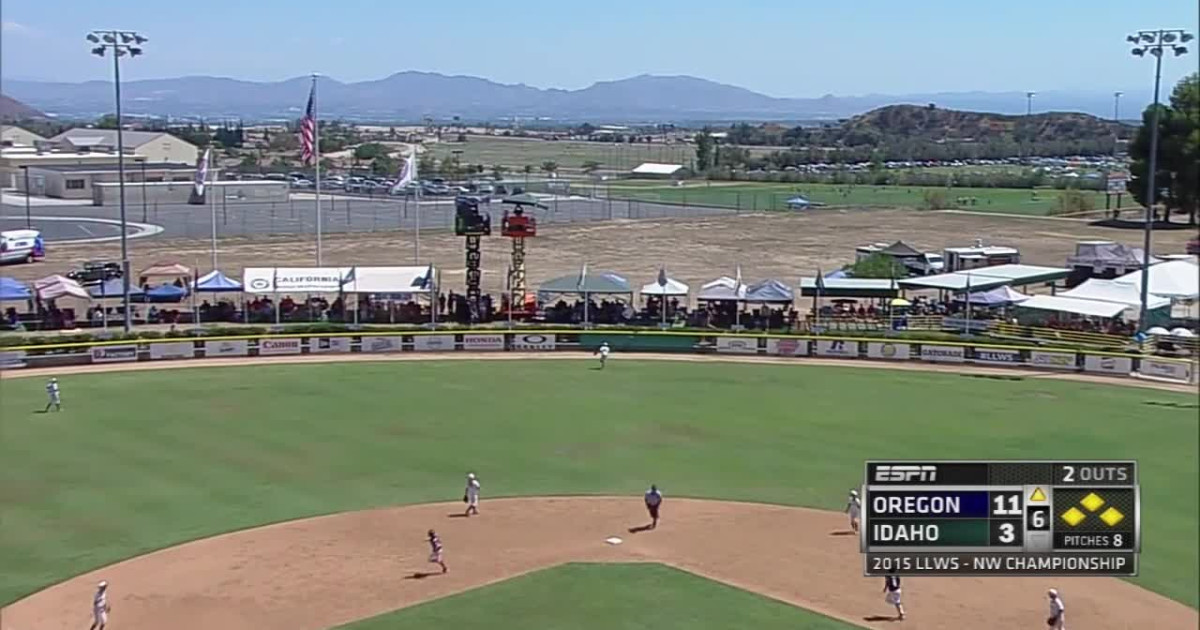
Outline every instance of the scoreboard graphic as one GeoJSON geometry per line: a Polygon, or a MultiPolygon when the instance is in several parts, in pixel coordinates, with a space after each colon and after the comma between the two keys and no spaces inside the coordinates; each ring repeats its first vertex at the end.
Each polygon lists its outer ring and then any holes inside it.
{"type": "Polygon", "coordinates": [[[1140,494],[1136,461],[868,461],[861,496],[860,544],[867,576],[901,575],[1044,576],[1136,576],[1140,549],[1140,494]]]}

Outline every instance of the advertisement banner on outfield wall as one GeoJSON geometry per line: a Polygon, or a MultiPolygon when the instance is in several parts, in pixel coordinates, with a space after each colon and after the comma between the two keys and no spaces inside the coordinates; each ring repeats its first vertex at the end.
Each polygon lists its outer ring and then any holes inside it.
{"type": "Polygon", "coordinates": [[[402,338],[398,336],[364,336],[361,340],[361,351],[374,353],[383,352],[398,352],[401,350],[402,338]]]}
{"type": "Polygon", "coordinates": [[[720,353],[756,354],[758,350],[758,342],[757,338],[747,337],[717,337],[716,344],[716,351],[720,353]]]}
{"type": "Polygon", "coordinates": [[[464,334],[462,337],[462,348],[466,351],[486,351],[503,350],[505,346],[504,334],[464,334]]]}
{"type": "Polygon", "coordinates": [[[512,336],[511,345],[511,350],[536,351],[555,350],[556,338],[554,334],[524,333],[517,333],[512,336]]]}
{"type": "Polygon", "coordinates": [[[137,361],[137,345],[112,345],[110,346],[96,346],[91,348],[90,354],[92,363],[124,362],[137,361]]]}
{"type": "Polygon", "coordinates": [[[1066,352],[1053,352],[1047,351],[1035,350],[1030,352],[1030,364],[1039,367],[1045,368],[1073,370],[1077,368],[1076,357],[1076,353],[1066,352]]]}
{"type": "Polygon", "coordinates": [[[184,342],[162,342],[149,344],[149,355],[151,360],[174,359],[189,359],[194,358],[195,354],[194,344],[190,341],[184,342]]]}
{"type": "Polygon", "coordinates": [[[249,354],[249,345],[247,340],[222,340],[218,341],[208,341],[204,342],[204,353],[205,357],[222,357],[245,356],[249,354]]]}
{"type": "Polygon", "coordinates": [[[911,355],[910,344],[886,342],[869,342],[868,345],[867,355],[869,358],[882,359],[905,360],[909,359],[911,355]]]}
{"type": "Polygon", "coordinates": [[[854,358],[858,357],[859,347],[858,341],[848,341],[837,339],[818,339],[816,342],[816,353],[818,356],[837,357],[845,357],[854,358]]]}
{"type": "Polygon", "coordinates": [[[1128,375],[1133,371],[1133,360],[1129,357],[1120,357],[1089,355],[1085,355],[1084,360],[1084,370],[1089,372],[1128,375]]]}
{"type": "Polygon", "coordinates": [[[1023,363],[1020,351],[1016,350],[1002,349],[977,348],[973,350],[972,362],[983,364],[1006,365],[1017,365],[1023,363]]]}
{"type": "Polygon", "coordinates": [[[309,338],[309,353],[347,353],[351,351],[351,339],[348,337],[318,337],[314,338],[309,338]]]}
{"type": "Polygon", "coordinates": [[[1191,382],[1193,366],[1189,363],[1181,361],[1169,361],[1154,359],[1140,359],[1139,372],[1144,375],[1183,382],[1191,382]]]}
{"type": "Polygon", "coordinates": [[[258,345],[258,353],[260,356],[269,355],[281,355],[300,354],[301,350],[301,338],[264,338],[259,340],[258,345]]]}
{"type": "Polygon", "coordinates": [[[23,350],[9,351],[0,352],[0,370],[25,368],[28,365],[26,361],[26,352],[23,350]]]}
{"type": "Polygon", "coordinates": [[[961,346],[952,346],[928,344],[921,344],[920,358],[924,361],[961,363],[965,361],[965,348],[961,346]]]}
{"type": "Polygon", "coordinates": [[[453,335],[415,335],[413,338],[413,349],[416,351],[451,351],[455,349],[455,340],[453,335]]]}
{"type": "Polygon", "coordinates": [[[807,356],[809,352],[808,344],[808,340],[803,339],[781,338],[771,338],[767,340],[767,353],[771,355],[784,356],[807,356]]]}

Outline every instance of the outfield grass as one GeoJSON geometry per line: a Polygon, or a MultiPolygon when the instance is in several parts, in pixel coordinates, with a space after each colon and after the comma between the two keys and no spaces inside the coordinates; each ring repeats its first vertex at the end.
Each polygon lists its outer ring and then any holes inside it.
{"type": "Polygon", "coordinates": [[[841,509],[846,489],[859,484],[866,458],[1137,458],[1142,463],[1145,553],[1137,582],[1195,607],[1200,516],[1195,396],[1110,386],[1039,380],[1011,382],[943,374],[845,368],[619,361],[598,373],[589,362],[560,360],[540,362],[432,362],[235,367],[62,376],[65,412],[45,414],[41,379],[0,381],[0,460],[3,466],[0,603],[75,574],[181,541],[275,521],[376,506],[455,499],[463,470],[484,474],[490,496],[577,493],[636,494],[654,480],[670,495],[758,501],[841,509]],[[1148,405],[1146,401],[1167,401],[1181,406],[1148,405]]]}
{"type": "MultiPolygon", "coordinates": [[[[667,185],[660,182],[619,182],[606,187],[611,197],[735,208],[745,211],[785,210],[787,200],[797,195],[828,205],[877,205],[918,208],[924,207],[926,191],[944,191],[950,201],[974,199],[974,203],[962,203],[955,206],[963,210],[1044,216],[1052,214],[1062,191],[1045,189],[967,188],[933,188],[913,186],[882,186],[817,184],[738,183],[690,181],[684,186],[667,185]]],[[[1097,209],[1104,209],[1104,194],[1096,191],[1084,191],[1092,200],[1097,209]]]]}
{"type": "Polygon", "coordinates": [[[848,630],[854,626],[662,565],[646,564],[568,564],[343,626],[345,630],[397,630],[425,628],[492,629],[503,620],[521,620],[522,627],[586,630],[623,630],[685,628],[692,630],[751,628],[758,630],[848,630]]]}

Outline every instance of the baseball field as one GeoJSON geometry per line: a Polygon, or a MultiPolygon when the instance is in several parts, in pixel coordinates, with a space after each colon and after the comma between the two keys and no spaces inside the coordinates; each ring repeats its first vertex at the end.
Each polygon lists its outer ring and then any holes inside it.
{"type": "Polygon", "coordinates": [[[585,360],[474,361],[448,360],[240,366],[60,374],[65,410],[44,414],[43,375],[5,373],[0,385],[0,460],[5,468],[3,534],[0,540],[0,629],[73,628],[89,623],[90,592],[97,579],[110,581],[113,628],[414,628],[446,623],[469,628],[787,627],[792,628],[890,627],[878,580],[863,578],[856,537],[844,535],[846,490],[860,484],[864,458],[1138,459],[1141,465],[1144,521],[1141,576],[1128,582],[1109,578],[906,579],[907,628],[1012,628],[1044,623],[1044,589],[1056,585],[1081,627],[1196,628],[1200,523],[1196,395],[1040,378],[998,379],[956,374],[842,367],[633,360],[619,355],[603,372],[585,360]],[[639,496],[653,482],[667,495],[662,525],[655,531],[636,532],[646,520],[639,496]],[[483,482],[482,515],[460,519],[463,475],[470,470],[483,482]],[[447,575],[427,573],[425,531],[436,527],[446,545],[447,575]]]}

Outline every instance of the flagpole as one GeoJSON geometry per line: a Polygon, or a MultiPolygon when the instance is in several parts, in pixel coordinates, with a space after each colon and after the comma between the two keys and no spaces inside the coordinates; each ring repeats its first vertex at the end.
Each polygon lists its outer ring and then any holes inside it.
{"type": "MultiPolygon", "coordinates": [[[[210,241],[212,267],[213,271],[217,269],[217,224],[215,204],[215,200],[209,198],[210,203],[211,225],[211,243],[210,241]]],[[[210,193],[214,191],[215,173],[211,173],[211,155],[206,151],[205,157],[206,161],[206,170],[210,171],[210,179],[208,191],[210,193]]]]}
{"type": "Polygon", "coordinates": [[[320,142],[319,129],[319,121],[317,113],[316,85],[318,75],[313,72],[312,77],[313,86],[312,90],[313,96],[313,121],[314,151],[315,179],[314,187],[316,198],[316,208],[317,267],[323,266],[322,247],[322,232],[323,228],[321,198],[320,142]]]}
{"type": "Polygon", "coordinates": [[[969,336],[971,333],[971,276],[969,270],[966,274],[967,277],[966,282],[966,329],[965,334],[969,336]]]}

